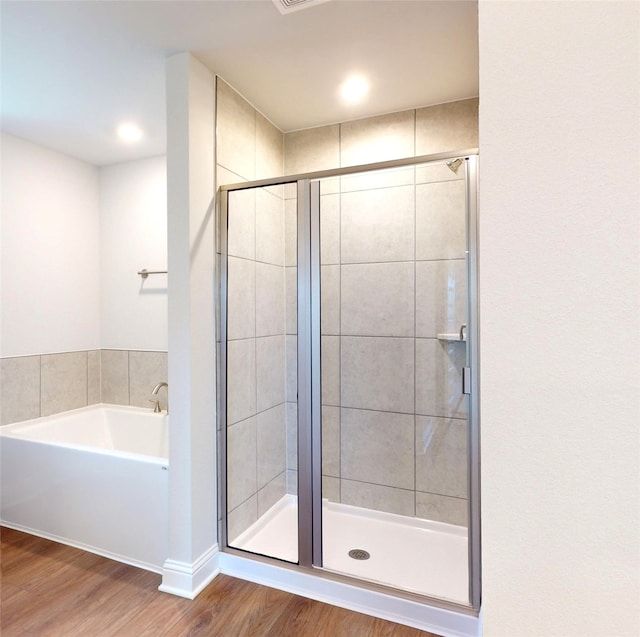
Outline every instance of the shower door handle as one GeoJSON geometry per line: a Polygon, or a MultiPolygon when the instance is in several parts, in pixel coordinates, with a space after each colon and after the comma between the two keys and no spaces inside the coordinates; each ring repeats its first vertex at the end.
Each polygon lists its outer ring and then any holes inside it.
{"type": "Polygon", "coordinates": [[[462,367],[462,395],[471,395],[471,368],[467,367],[462,367]]]}

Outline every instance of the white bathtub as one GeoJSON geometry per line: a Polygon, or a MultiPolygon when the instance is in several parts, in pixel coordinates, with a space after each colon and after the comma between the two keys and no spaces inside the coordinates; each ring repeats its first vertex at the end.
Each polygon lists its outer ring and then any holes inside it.
{"type": "Polygon", "coordinates": [[[156,572],[161,572],[168,550],[168,415],[154,413],[149,409],[108,405],[96,405],[41,418],[0,427],[0,520],[3,525],[57,541],[156,572]]]}

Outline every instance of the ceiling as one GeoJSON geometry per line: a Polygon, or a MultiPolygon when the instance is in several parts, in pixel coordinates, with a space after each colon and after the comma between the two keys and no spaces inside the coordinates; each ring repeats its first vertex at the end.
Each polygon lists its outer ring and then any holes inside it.
{"type": "Polygon", "coordinates": [[[0,5],[1,67],[0,101],[2,130],[96,165],[105,165],[164,153],[166,145],[165,122],[165,58],[188,50],[233,86],[283,131],[287,131],[478,96],[477,2],[458,0],[332,0],[282,15],[270,0],[68,1],[1,0],[0,5]],[[338,97],[339,84],[353,71],[367,76],[371,86],[368,99],[356,106],[345,106],[338,97]],[[146,133],[136,146],[123,144],[115,135],[117,124],[127,119],[136,121],[146,133]]]}

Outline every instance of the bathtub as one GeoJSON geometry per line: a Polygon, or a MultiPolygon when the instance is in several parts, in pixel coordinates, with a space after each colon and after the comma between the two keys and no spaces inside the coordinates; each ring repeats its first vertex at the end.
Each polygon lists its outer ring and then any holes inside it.
{"type": "Polygon", "coordinates": [[[3,525],[66,544],[155,572],[160,572],[168,553],[168,414],[155,414],[149,409],[110,405],[94,405],[54,415],[0,427],[0,521],[3,525]]]}

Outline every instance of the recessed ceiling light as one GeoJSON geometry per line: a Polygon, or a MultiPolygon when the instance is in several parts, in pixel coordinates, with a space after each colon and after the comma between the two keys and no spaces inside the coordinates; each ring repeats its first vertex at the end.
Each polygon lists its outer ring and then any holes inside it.
{"type": "Polygon", "coordinates": [[[137,142],[141,139],[143,135],[143,131],[140,127],[133,123],[128,122],[120,125],[117,130],[117,133],[121,140],[127,143],[133,143],[137,142]]]}
{"type": "Polygon", "coordinates": [[[365,97],[369,90],[369,83],[363,76],[355,75],[348,78],[341,86],[340,93],[344,101],[351,104],[357,103],[365,97]]]}

